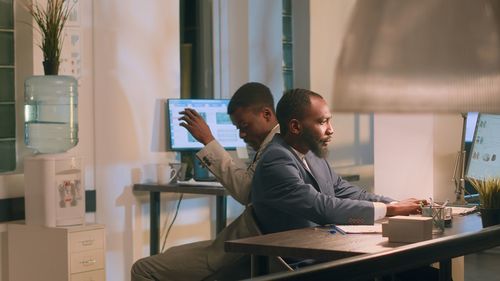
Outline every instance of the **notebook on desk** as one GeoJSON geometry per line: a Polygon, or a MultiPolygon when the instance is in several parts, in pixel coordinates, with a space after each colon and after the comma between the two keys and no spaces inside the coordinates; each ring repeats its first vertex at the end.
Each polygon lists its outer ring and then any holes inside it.
{"type": "Polygon", "coordinates": [[[216,187],[223,187],[221,183],[216,181],[197,181],[193,179],[189,179],[191,180],[183,181],[178,181],[177,183],[181,186],[199,186],[216,187]]]}
{"type": "Polygon", "coordinates": [[[335,227],[342,232],[346,234],[367,234],[378,233],[382,233],[382,226],[380,223],[376,223],[373,225],[336,225],[335,227]]]}
{"type": "Polygon", "coordinates": [[[478,211],[477,207],[476,206],[464,207],[457,207],[453,206],[452,209],[452,215],[467,215],[478,211]]]}

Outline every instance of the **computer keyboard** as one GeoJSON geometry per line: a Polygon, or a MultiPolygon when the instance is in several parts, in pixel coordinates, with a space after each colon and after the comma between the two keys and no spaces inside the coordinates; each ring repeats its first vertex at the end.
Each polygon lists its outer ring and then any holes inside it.
{"type": "Polygon", "coordinates": [[[221,183],[216,181],[197,181],[193,179],[191,179],[187,181],[178,181],[177,183],[181,186],[200,186],[217,187],[223,187],[221,183]]]}
{"type": "Polygon", "coordinates": [[[192,179],[195,180],[197,182],[215,182],[218,180],[214,177],[200,178],[196,178],[196,176],[192,179]]]}

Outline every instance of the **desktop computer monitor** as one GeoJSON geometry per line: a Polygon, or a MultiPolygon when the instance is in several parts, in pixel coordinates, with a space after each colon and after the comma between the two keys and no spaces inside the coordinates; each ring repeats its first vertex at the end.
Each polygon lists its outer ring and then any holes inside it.
{"type": "Polygon", "coordinates": [[[495,177],[500,178],[500,115],[478,113],[472,145],[469,157],[469,161],[466,173],[466,178],[473,178],[479,180],[483,180],[495,177]]]}
{"type": "MultiPolygon", "coordinates": [[[[168,99],[166,108],[168,129],[168,149],[172,151],[189,151],[194,153],[203,148],[203,144],[197,141],[184,127],[180,126],[179,118],[181,117],[180,112],[187,108],[191,108],[197,111],[203,118],[208,125],[215,139],[227,150],[235,149],[239,147],[246,147],[245,143],[239,136],[239,130],[233,125],[227,112],[227,108],[229,103],[229,99],[168,99]]],[[[193,179],[200,181],[210,181],[215,180],[215,176],[208,171],[194,155],[193,157],[193,179]]]]}
{"type": "Polygon", "coordinates": [[[464,139],[466,143],[470,143],[471,144],[473,140],[475,129],[478,116],[478,112],[468,112],[466,118],[466,124],[465,139],[464,139]]]}
{"type": "Polygon", "coordinates": [[[167,116],[169,127],[167,131],[169,135],[168,149],[172,151],[199,151],[204,145],[199,143],[185,128],[179,125],[180,112],[187,108],[191,108],[197,111],[203,118],[210,128],[216,140],[226,149],[235,149],[238,147],[246,147],[245,143],[239,136],[239,130],[233,125],[227,112],[227,107],[229,103],[229,99],[167,99],[167,116]]]}

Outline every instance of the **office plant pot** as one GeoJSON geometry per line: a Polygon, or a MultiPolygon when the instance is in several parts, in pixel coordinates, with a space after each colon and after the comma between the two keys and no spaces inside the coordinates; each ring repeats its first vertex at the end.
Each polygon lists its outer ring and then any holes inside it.
{"type": "Polygon", "coordinates": [[[500,224],[500,208],[496,209],[487,209],[481,208],[480,210],[482,222],[483,227],[486,227],[494,225],[500,224]]]}
{"type": "Polygon", "coordinates": [[[47,75],[58,75],[59,68],[60,62],[57,60],[44,60],[43,62],[44,74],[47,75]]]}

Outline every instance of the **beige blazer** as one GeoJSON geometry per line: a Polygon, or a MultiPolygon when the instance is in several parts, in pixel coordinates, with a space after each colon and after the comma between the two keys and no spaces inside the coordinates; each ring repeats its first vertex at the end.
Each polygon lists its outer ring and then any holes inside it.
{"type": "Polygon", "coordinates": [[[222,146],[217,141],[213,141],[206,145],[205,148],[198,152],[197,156],[222,184],[233,198],[246,207],[243,213],[222,231],[217,236],[207,249],[207,259],[209,267],[215,271],[238,260],[243,255],[224,252],[224,242],[229,240],[259,235],[260,231],[254,220],[252,211],[250,205],[250,195],[251,183],[257,162],[259,161],[261,153],[279,130],[278,124],[268,135],[263,142],[260,148],[256,153],[253,162],[247,168],[242,164],[238,164],[222,146]]]}
{"type": "Polygon", "coordinates": [[[260,231],[255,222],[250,204],[250,188],[256,164],[260,158],[260,153],[279,130],[277,125],[265,139],[259,151],[257,151],[252,164],[248,167],[233,160],[229,153],[224,150],[218,142],[214,141],[210,143],[196,155],[226,188],[231,196],[246,207],[243,213],[229,225],[220,232],[214,240],[197,242],[171,247],[163,253],[142,259],[136,262],[131,271],[132,281],[141,281],[160,280],[164,281],[229,280],[249,278],[248,274],[250,267],[247,256],[242,254],[226,253],[224,249],[224,241],[258,235],[260,231]]]}

